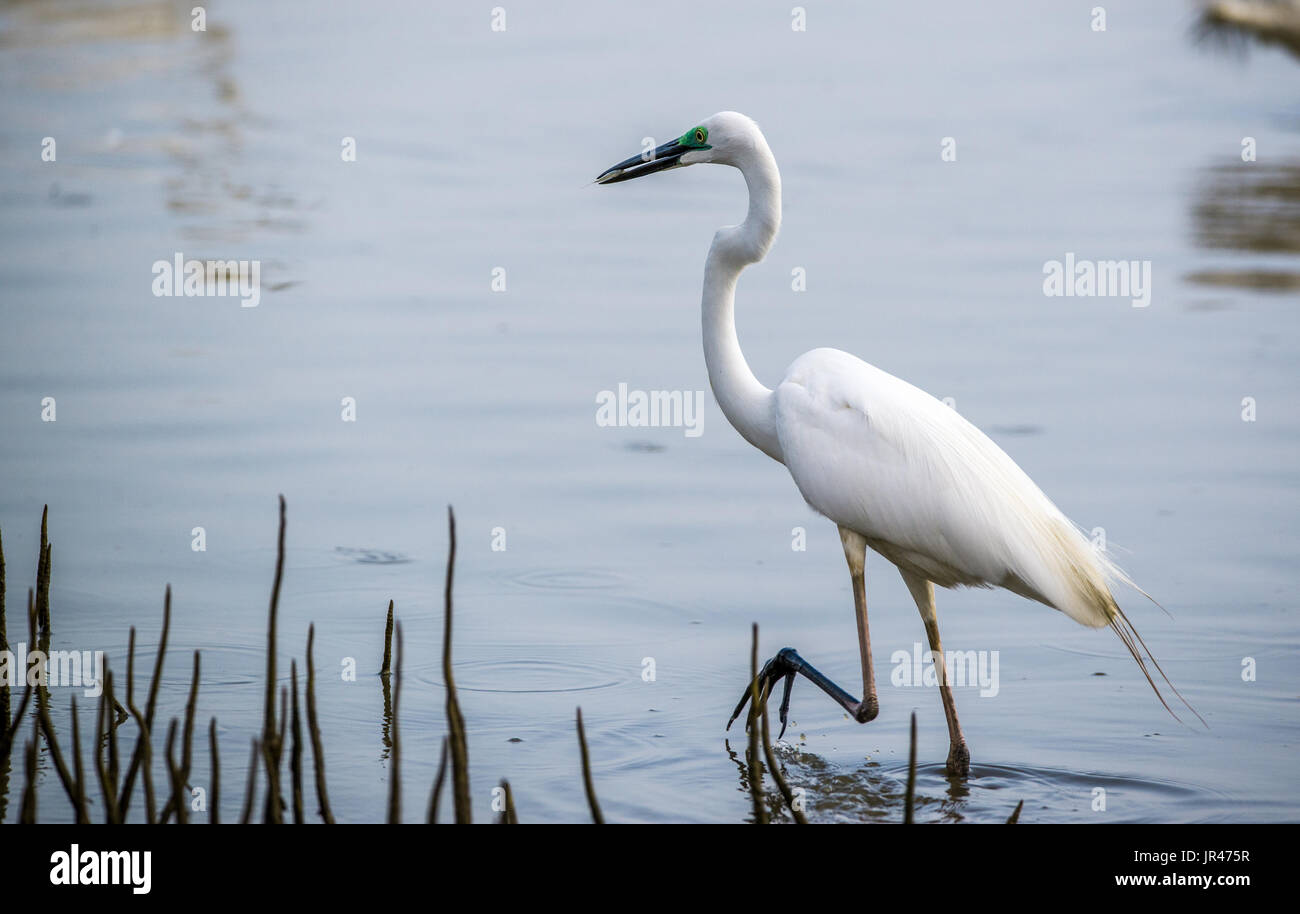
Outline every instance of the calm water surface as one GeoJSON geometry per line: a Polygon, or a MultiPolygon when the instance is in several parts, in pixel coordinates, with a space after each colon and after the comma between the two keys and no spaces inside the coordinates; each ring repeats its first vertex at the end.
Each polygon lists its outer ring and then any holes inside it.
{"type": "MultiPolygon", "coordinates": [[[[1296,610],[1300,216],[1300,63],[1277,50],[1229,51],[1191,39],[1192,7],[1178,2],[1111,4],[1104,34],[1070,4],[956,4],[811,10],[806,33],[793,33],[785,8],[662,2],[654,14],[580,3],[510,5],[505,33],[479,4],[220,4],[194,34],[186,2],[0,4],[0,521],[8,563],[11,637],[35,567],[41,505],[50,504],[56,646],[105,650],[121,672],[130,625],[139,628],[142,669],[156,645],[164,584],[173,585],[174,615],[161,716],[181,713],[194,648],[204,656],[198,719],[219,718],[227,820],[237,815],[248,742],[260,724],[262,653],[279,492],[289,499],[289,550],[280,617],[282,676],[313,623],[331,798],[341,820],[382,819],[389,773],[379,669],[386,602],[394,598],[406,645],[401,714],[406,817],[421,818],[444,730],[440,657],[447,503],[460,519],[455,650],[479,820],[491,816],[492,786],[509,777],[524,822],[585,819],[572,713],[583,706],[604,813],[613,821],[741,821],[751,813],[741,774],[742,736],[722,729],[747,676],[750,622],[760,623],[765,655],[788,643],[856,692],[857,660],[848,577],[834,527],[810,513],[783,470],[739,439],[708,395],[700,438],[676,428],[598,428],[594,400],[601,389],[707,390],[697,314],[702,263],[714,229],[744,215],[744,182],[731,170],[696,168],[609,189],[586,186],[599,170],[724,108],[759,120],[782,166],[786,221],[773,253],[741,280],[738,323],[751,366],[771,384],[795,355],[822,344],[842,347],[944,398],[995,438],[1084,529],[1102,528],[1122,563],[1174,616],[1128,595],[1132,619],[1210,729],[1181,726],[1162,710],[1116,639],[1001,591],[939,594],[945,646],[999,653],[999,694],[956,693],[975,769],[961,786],[942,777],[947,735],[935,690],[893,685],[890,658],[924,638],[899,575],[874,556],[867,572],[882,714],[862,728],[801,682],[783,755],[818,820],[898,819],[911,711],[919,713],[920,815],[932,821],[999,821],[1023,798],[1025,821],[1296,820],[1300,684],[1296,610]],[[174,256],[262,261],[262,301],[153,297],[151,265],[174,256]],[[1065,256],[1152,261],[1153,300],[1044,297],[1042,265],[1065,256]],[[956,138],[958,161],[940,162],[941,138],[956,138]],[[357,422],[340,422],[341,398],[356,398],[357,422]],[[42,137],[56,138],[57,162],[40,161],[42,137]],[[41,422],[43,397],[56,398],[57,422],[41,422]],[[1240,160],[1245,136],[1256,138],[1258,162],[1240,160]],[[790,291],[793,268],[807,270],[807,292],[790,291]],[[343,137],[356,138],[357,162],[341,161],[343,137]],[[807,528],[807,551],[792,551],[792,528],[807,528]],[[207,551],[191,551],[193,527],[206,528],[207,551]],[[1255,398],[1257,422],[1242,422],[1242,398],[1255,398]],[[490,290],[495,267],[506,269],[507,291],[490,290]],[[337,674],[354,657],[357,681],[337,674]]],[[[40,805],[47,818],[68,816],[60,785],[43,754],[40,805]]],[[[55,691],[56,715],[67,728],[67,692],[55,691]]],[[[193,780],[208,778],[205,744],[193,780]]]]}

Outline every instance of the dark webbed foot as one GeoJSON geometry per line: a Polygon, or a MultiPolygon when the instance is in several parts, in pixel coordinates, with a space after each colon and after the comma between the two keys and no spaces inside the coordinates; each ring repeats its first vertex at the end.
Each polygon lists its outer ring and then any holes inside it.
{"type": "MultiPolygon", "coordinates": [[[[760,697],[770,692],[777,680],[785,678],[784,690],[779,715],[782,726],[778,740],[785,733],[791,692],[795,675],[802,675],[828,694],[859,723],[864,723],[877,717],[878,707],[873,693],[865,701],[859,701],[841,688],[806,661],[792,648],[787,647],[781,650],[764,665],[756,680],[760,697]]],[[[746,688],[728,723],[728,728],[740,714],[751,697],[751,687],[746,688]]]]}
{"type": "MultiPolygon", "coordinates": [[[[755,681],[760,699],[771,693],[776,682],[784,677],[785,681],[782,700],[779,709],[779,718],[782,725],[777,740],[781,739],[786,729],[789,704],[795,674],[799,672],[802,661],[793,649],[786,647],[764,664],[755,681]]],[[[753,695],[754,682],[744,691],[727,724],[727,730],[741,713],[753,695]]]]}

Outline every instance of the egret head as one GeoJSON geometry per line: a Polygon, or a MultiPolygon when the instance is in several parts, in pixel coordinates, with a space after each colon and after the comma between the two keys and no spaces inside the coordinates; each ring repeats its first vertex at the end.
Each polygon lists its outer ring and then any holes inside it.
{"type": "Polygon", "coordinates": [[[657,172],[699,163],[711,163],[739,165],[747,152],[753,149],[755,137],[762,139],[757,127],[752,120],[741,114],[729,111],[716,114],[693,127],[678,138],[625,160],[606,170],[596,178],[596,183],[603,184],[622,182],[657,172]]]}

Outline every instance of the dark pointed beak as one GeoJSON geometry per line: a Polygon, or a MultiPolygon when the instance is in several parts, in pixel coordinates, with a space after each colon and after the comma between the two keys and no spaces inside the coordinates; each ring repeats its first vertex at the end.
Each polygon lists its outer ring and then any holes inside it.
{"type": "Polygon", "coordinates": [[[657,147],[652,151],[629,158],[606,170],[595,179],[596,183],[603,184],[617,183],[679,166],[679,161],[684,154],[690,151],[692,147],[681,145],[677,139],[657,147]]]}

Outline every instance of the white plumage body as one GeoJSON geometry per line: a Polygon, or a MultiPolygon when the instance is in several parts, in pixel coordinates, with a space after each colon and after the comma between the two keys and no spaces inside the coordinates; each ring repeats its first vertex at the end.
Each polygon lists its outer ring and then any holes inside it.
{"type": "Polygon", "coordinates": [[[999,586],[1058,609],[1079,623],[1097,628],[1113,621],[1116,607],[1106,584],[1109,566],[1084,536],[1000,447],[953,409],[923,391],[847,353],[825,347],[805,353],[791,365],[772,399],[781,457],[807,503],[829,519],[862,535],[873,549],[903,569],[940,586],[999,586]]]}

